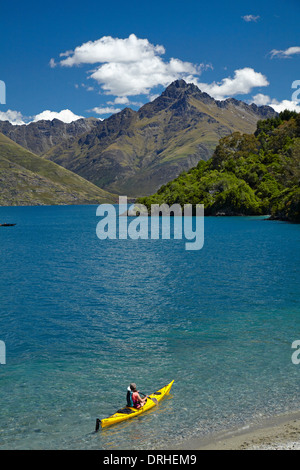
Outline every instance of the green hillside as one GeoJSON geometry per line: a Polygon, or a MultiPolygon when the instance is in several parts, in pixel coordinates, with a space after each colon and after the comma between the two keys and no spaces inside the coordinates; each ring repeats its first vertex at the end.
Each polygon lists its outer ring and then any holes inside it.
{"type": "Polygon", "coordinates": [[[106,192],[89,182],[54,163],[37,156],[12,141],[7,137],[0,133],[0,205],[4,206],[27,205],[81,204],[90,203],[116,202],[116,197],[110,193],[106,192]]]}
{"type": "Polygon", "coordinates": [[[170,205],[177,203],[182,204],[204,204],[206,215],[257,215],[270,214],[275,218],[292,221],[300,222],[300,114],[285,111],[277,117],[258,122],[255,134],[243,134],[235,132],[228,136],[221,139],[211,159],[206,162],[200,161],[197,166],[182,174],[177,178],[160,188],[158,192],[149,197],[138,198],[138,202],[145,204],[149,208],[154,203],[159,204],[166,203],[170,205]]]}

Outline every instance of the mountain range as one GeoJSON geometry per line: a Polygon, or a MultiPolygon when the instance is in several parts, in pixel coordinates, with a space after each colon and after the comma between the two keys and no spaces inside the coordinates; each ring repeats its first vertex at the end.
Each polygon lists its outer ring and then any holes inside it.
{"type": "Polygon", "coordinates": [[[0,132],[5,135],[18,144],[35,154],[41,156],[51,148],[65,140],[71,142],[77,137],[85,133],[90,131],[99,120],[95,118],[83,118],[69,123],[65,123],[57,119],[49,120],[42,120],[21,125],[14,125],[7,121],[0,121],[0,132]]]}
{"type": "Polygon", "coordinates": [[[235,132],[250,133],[255,132],[257,121],[278,115],[271,107],[250,105],[232,98],[219,102],[201,91],[196,85],[187,83],[183,80],[177,80],[167,87],[165,91],[153,101],[146,104],[137,111],[127,108],[103,121],[93,118],[81,119],[68,125],[57,120],[49,121],[41,121],[24,126],[13,126],[6,122],[0,122],[0,131],[11,139],[32,152],[77,174],[99,187],[114,194],[124,194],[130,197],[144,196],[154,193],[164,184],[196,165],[201,160],[208,160],[213,154],[215,148],[221,138],[235,132]]]}

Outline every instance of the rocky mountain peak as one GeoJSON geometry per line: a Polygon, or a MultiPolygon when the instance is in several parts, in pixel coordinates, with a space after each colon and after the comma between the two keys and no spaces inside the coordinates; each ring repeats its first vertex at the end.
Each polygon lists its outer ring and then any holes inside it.
{"type": "Polygon", "coordinates": [[[188,96],[193,95],[199,99],[202,95],[203,97],[210,96],[205,93],[202,93],[200,89],[194,84],[185,82],[185,80],[181,79],[175,81],[171,83],[161,95],[163,97],[167,97],[171,98],[176,99],[182,98],[184,95],[188,96]]]}
{"type": "Polygon", "coordinates": [[[140,118],[146,117],[148,118],[163,110],[172,109],[179,109],[183,112],[189,111],[191,107],[189,102],[190,98],[194,98],[205,103],[213,103],[216,101],[206,93],[203,93],[197,86],[192,83],[188,83],[181,79],[173,82],[162,92],[162,94],[153,101],[142,106],[138,112],[140,118]]]}

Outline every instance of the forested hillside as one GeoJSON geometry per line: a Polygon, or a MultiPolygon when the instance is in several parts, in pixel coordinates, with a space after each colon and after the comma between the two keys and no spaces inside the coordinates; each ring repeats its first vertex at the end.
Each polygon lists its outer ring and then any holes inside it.
{"type": "Polygon", "coordinates": [[[139,198],[138,202],[145,204],[149,208],[152,203],[166,203],[170,205],[176,203],[183,205],[189,203],[193,204],[204,203],[205,215],[259,215],[270,214],[275,218],[292,221],[300,222],[300,115],[294,112],[284,111],[277,117],[259,121],[255,134],[243,134],[236,132],[221,139],[211,159],[206,162],[201,160],[196,166],[160,188],[157,193],[149,197],[139,198]]]}

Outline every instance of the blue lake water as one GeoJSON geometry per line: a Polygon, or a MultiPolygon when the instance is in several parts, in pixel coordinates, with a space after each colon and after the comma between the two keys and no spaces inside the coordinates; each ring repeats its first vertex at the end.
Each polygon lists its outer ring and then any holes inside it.
{"type": "Polygon", "coordinates": [[[16,227],[0,229],[0,249],[2,264],[0,279],[0,340],[5,341],[7,354],[6,365],[0,365],[0,449],[150,449],[169,446],[184,439],[255,421],[265,417],[299,408],[299,386],[300,366],[292,364],[292,342],[300,339],[299,273],[300,259],[300,226],[253,217],[205,218],[205,244],[201,251],[185,251],[183,240],[99,240],[96,235],[96,206],[58,207],[0,207],[0,221],[17,223],[16,227]],[[94,433],[95,419],[109,416],[124,404],[127,386],[134,380],[142,392],[149,393],[175,379],[172,393],[156,408],[137,419],[94,433]]]}

